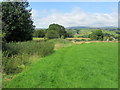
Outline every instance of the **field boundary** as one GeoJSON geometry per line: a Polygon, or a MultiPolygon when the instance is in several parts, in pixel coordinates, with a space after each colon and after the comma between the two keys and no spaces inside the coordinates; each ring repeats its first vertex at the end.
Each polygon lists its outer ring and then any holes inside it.
{"type": "Polygon", "coordinates": [[[107,42],[114,43],[118,43],[120,41],[82,41],[80,42],[72,42],[75,44],[79,44],[88,43],[92,43],[103,42],[107,42]]]}

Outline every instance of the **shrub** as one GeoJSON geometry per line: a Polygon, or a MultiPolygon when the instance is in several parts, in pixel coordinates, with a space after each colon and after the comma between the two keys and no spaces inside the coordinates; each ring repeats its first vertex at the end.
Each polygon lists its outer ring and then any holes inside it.
{"type": "Polygon", "coordinates": [[[88,41],[85,39],[81,39],[81,41],[88,41]]]}
{"type": "Polygon", "coordinates": [[[45,32],[46,34],[45,30],[35,30],[33,34],[34,37],[41,37],[41,38],[45,37],[45,32]]]}
{"type": "Polygon", "coordinates": [[[103,38],[104,34],[103,34],[102,30],[95,30],[97,31],[93,31],[90,35],[90,38],[93,40],[103,40],[103,38]]]}
{"type": "Polygon", "coordinates": [[[114,40],[111,36],[109,39],[110,41],[114,40]]]}

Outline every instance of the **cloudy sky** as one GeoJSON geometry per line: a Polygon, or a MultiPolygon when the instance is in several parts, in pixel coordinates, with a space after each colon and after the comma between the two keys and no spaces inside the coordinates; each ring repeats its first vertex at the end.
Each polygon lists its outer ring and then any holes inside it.
{"type": "Polygon", "coordinates": [[[118,3],[116,2],[30,2],[30,6],[32,9],[32,18],[37,29],[38,28],[47,28],[50,24],[55,23],[62,25],[65,27],[80,26],[88,26],[95,27],[112,26],[117,26],[118,22],[118,3]]]}

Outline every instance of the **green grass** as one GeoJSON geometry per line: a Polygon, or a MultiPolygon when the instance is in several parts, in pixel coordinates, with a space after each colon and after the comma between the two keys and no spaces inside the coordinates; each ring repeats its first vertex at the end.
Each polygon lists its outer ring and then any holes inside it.
{"type": "Polygon", "coordinates": [[[23,72],[16,76],[7,86],[7,88],[52,88],[117,88],[118,86],[118,66],[117,68],[118,62],[118,51],[117,53],[118,47],[118,43],[90,43],[86,44],[74,45],[69,47],[63,48],[55,52],[55,53],[44,58],[32,65],[30,67],[26,72],[23,72]]]}
{"type": "Polygon", "coordinates": [[[42,40],[46,40],[43,38],[38,38],[34,37],[33,40],[35,41],[39,40],[37,41],[42,40]]]}

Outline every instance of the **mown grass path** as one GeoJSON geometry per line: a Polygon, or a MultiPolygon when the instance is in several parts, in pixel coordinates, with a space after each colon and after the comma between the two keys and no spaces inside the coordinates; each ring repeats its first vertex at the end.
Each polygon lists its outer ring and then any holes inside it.
{"type": "Polygon", "coordinates": [[[118,62],[118,48],[117,44],[119,43],[86,43],[88,44],[83,44],[71,46],[69,47],[63,48],[57,51],[53,54],[42,59],[36,63],[32,65],[31,66],[27,71],[20,74],[9,83],[7,87],[12,88],[16,88],[14,87],[21,88],[117,88],[118,86],[118,66],[117,68],[118,62]]]}

